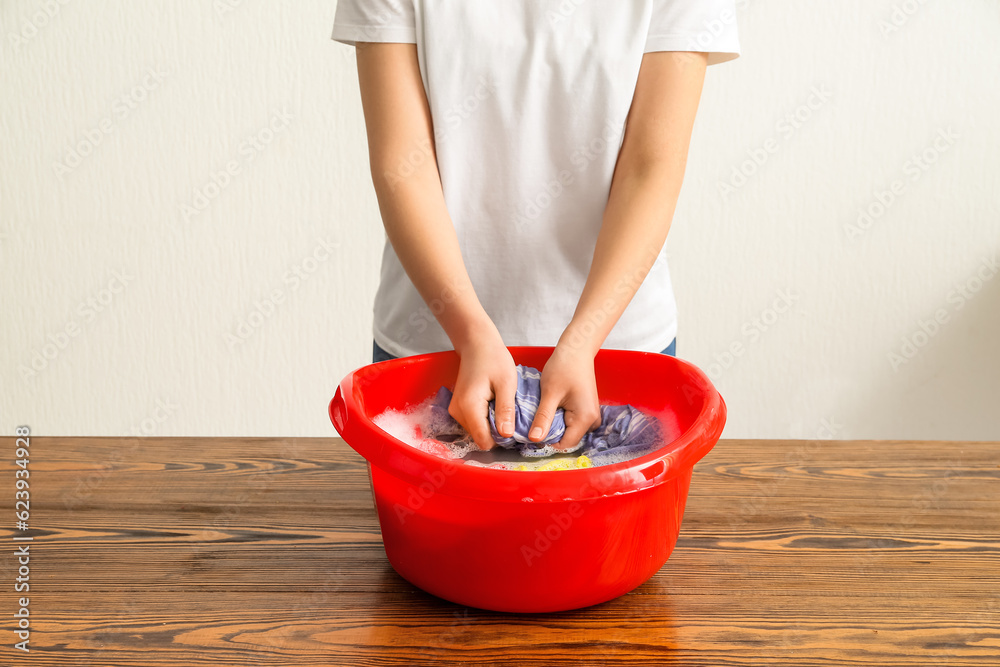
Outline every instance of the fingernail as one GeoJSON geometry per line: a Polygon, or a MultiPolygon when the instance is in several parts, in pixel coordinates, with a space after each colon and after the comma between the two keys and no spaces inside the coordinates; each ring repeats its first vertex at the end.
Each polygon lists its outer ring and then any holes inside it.
{"type": "Polygon", "coordinates": [[[530,438],[539,438],[542,433],[542,428],[537,426],[532,428],[529,435],[530,438]]]}
{"type": "Polygon", "coordinates": [[[504,421],[501,425],[500,430],[502,434],[506,435],[510,435],[512,430],[512,423],[509,421],[504,421]]]}

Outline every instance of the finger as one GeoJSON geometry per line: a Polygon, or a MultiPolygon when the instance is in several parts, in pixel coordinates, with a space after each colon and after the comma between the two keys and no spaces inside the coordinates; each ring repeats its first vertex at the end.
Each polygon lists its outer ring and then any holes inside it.
{"type": "Polygon", "coordinates": [[[514,435],[515,403],[515,397],[517,387],[516,376],[510,376],[499,381],[495,386],[494,413],[494,420],[497,430],[501,436],[510,437],[514,435]]]}
{"type": "Polygon", "coordinates": [[[562,396],[552,391],[547,392],[543,386],[538,408],[535,413],[529,433],[529,440],[536,442],[543,440],[548,434],[557,409],[562,396]]]}
{"type": "Polygon", "coordinates": [[[586,433],[600,425],[601,421],[599,410],[595,411],[580,412],[565,410],[564,415],[566,423],[566,430],[562,439],[558,442],[554,443],[553,447],[559,450],[567,450],[575,447],[580,441],[586,433]]]}
{"type": "Polygon", "coordinates": [[[568,423],[563,438],[558,442],[553,444],[553,447],[558,450],[563,451],[573,448],[578,444],[585,433],[587,429],[579,425],[579,421],[571,424],[568,423]]]}
{"type": "Polygon", "coordinates": [[[465,395],[457,398],[453,397],[449,410],[452,415],[472,437],[479,450],[488,451],[497,445],[492,438],[488,424],[488,401],[465,395]]]}

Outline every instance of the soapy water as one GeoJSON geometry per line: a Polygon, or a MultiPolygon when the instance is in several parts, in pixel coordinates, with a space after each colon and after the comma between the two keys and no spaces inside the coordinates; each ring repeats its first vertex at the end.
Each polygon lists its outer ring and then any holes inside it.
{"type": "Polygon", "coordinates": [[[387,433],[413,447],[429,454],[448,459],[462,458],[470,452],[478,449],[474,442],[461,443],[456,441],[450,445],[431,438],[424,437],[421,426],[428,423],[430,412],[430,401],[427,400],[405,411],[387,409],[373,419],[374,423],[387,433]]]}
{"type": "MultiPolygon", "coordinates": [[[[469,435],[447,441],[439,440],[426,435],[427,424],[431,423],[431,407],[434,395],[422,402],[403,410],[389,408],[373,418],[373,422],[384,431],[399,440],[423,452],[445,459],[460,459],[466,465],[504,470],[539,471],[596,467],[614,464],[634,459],[651,452],[654,448],[639,449],[635,448],[610,449],[588,455],[576,453],[543,457],[526,457],[516,450],[498,446],[488,451],[481,451],[469,435]]],[[[656,421],[650,414],[643,414],[646,419],[656,421]]]]}

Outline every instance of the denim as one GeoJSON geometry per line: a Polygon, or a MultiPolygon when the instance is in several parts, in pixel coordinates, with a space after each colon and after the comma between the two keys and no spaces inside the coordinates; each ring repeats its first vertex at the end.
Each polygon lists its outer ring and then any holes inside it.
{"type": "MultiPolygon", "coordinates": [[[[373,340],[373,363],[397,358],[384,350],[373,340]]],[[[676,356],[676,338],[668,347],[661,351],[661,354],[672,356],[676,356]]]]}

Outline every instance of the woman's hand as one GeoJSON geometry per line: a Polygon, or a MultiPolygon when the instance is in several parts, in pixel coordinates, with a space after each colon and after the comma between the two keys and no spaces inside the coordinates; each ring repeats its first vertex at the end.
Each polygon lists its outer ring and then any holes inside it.
{"type": "Polygon", "coordinates": [[[514,408],[517,385],[517,371],[512,357],[495,326],[490,321],[478,334],[467,337],[466,342],[455,347],[460,359],[460,364],[454,392],[448,410],[450,415],[459,422],[472,437],[480,450],[489,450],[496,446],[491,434],[488,413],[488,402],[495,398],[495,420],[499,433],[506,438],[514,433],[514,408]]]}
{"type": "Polygon", "coordinates": [[[601,414],[594,369],[594,356],[589,350],[559,343],[542,369],[540,402],[529,433],[529,439],[536,442],[544,438],[548,433],[557,408],[563,407],[566,430],[562,439],[553,445],[557,449],[565,450],[574,447],[587,432],[601,424],[601,414]]]}

